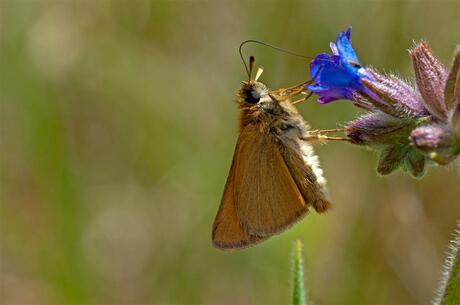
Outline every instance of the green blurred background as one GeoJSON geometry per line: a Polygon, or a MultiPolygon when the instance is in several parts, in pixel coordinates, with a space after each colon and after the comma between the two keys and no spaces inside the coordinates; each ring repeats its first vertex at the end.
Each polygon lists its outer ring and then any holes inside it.
{"type": "MultiPolygon", "coordinates": [[[[407,51],[415,41],[427,39],[440,59],[449,65],[455,46],[460,42],[460,1],[143,1],[0,1],[1,144],[0,233],[0,299],[2,304],[287,304],[290,299],[290,252],[294,238],[304,241],[307,281],[314,304],[428,304],[435,290],[450,235],[460,214],[460,178],[455,166],[431,168],[424,179],[417,181],[400,172],[384,177],[376,176],[376,154],[365,149],[337,142],[316,147],[329,184],[335,209],[324,215],[311,214],[294,228],[251,249],[226,254],[211,247],[211,227],[229,169],[237,134],[237,109],[233,96],[246,74],[236,49],[244,39],[258,39],[310,56],[326,50],[339,31],[353,25],[353,42],[362,62],[412,80],[411,64],[407,51]]],[[[249,44],[244,51],[266,69],[261,79],[273,88],[295,84],[308,79],[308,61],[249,44]]],[[[299,110],[314,128],[335,128],[359,113],[349,102],[338,102],[323,107],[311,101],[299,105],[299,110]]]]}

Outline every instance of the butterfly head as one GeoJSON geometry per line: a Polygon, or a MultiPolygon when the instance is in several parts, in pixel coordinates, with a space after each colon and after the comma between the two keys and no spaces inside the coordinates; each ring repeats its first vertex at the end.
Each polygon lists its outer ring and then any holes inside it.
{"type": "Polygon", "coordinates": [[[251,80],[252,81],[246,81],[242,82],[242,85],[238,93],[239,103],[245,104],[249,106],[258,104],[262,102],[267,102],[270,98],[269,94],[269,90],[266,85],[260,82],[251,80]]]}
{"type": "Polygon", "coordinates": [[[273,106],[274,105],[287,100],[299,94],[305,90],[304,84],[299,85],[287,88],[283,88],[274,90],[269,89],[264,83],[254,80],[242,82],[242,85],[240,89],[237,94],[240,105],[245,108],[254,106],[261,107],[273,106]]]}
{"type": "Polygon", "coordinates": [[[280,102],[288,100],[292,97],[299,94],[305,90],[305,83],[291,87],[274,90],[270,90],[264,83],[258,81],[263,72],[263,68],[259,67],[255,75],[254,79],[252,79],[255,59],[251,55],[249,62],[248,77],[250,78],[246,81],[243,81],[240,89],[237,95],[239,104],[242,108],[255,110],[260,109],[270,112],[279,107],[280,102]]]}

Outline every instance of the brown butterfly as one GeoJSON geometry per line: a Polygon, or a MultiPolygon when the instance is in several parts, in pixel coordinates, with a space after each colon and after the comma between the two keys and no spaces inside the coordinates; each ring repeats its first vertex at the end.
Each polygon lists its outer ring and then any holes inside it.
{"type": "Polygon", "coordinates": [[[251,77],[255,58],[250,57],[249,81],[244,81],[236,96],[240,111],[239,135],[220,206],[213,225],[212,240],[215,247],[226,250],[247,248],[289,228],[307,213],[310,206],[320,213],[325,212],[331,205],[327,198],[326,181],[310,142],[313,139],[330,139],[330,138],[316,134],[303,119],[290,99],[304,91],[305,83],[285,89],[271,90],[258,79],[263,70],[259,69],[254,81],[251,77]]]}

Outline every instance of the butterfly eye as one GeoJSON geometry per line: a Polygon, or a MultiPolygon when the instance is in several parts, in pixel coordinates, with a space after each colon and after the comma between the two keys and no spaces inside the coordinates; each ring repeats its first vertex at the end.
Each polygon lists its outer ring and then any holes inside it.
{"type": "Polygon", "coordinates": [[[244,90],[244,99],[246,103],[253,104],[257,104],[260,100],[260,93],[252,88],[247,88],[249,89],[244,90]]]}
{"type": "Polygon", "coordinates": [[[254,104],[258,103],[260,101],[260,97],[258,92],[253,91],[249,91],[247,95],[246,100],[245,100],[247,103],[254,104]]]}

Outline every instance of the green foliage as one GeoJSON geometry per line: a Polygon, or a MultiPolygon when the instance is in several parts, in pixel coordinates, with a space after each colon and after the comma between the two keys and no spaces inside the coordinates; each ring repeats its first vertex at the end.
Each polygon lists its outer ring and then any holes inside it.
{"type": "Polygon", "coordinates": [[[433,303],[435,305],[456,305],[460,304],[460,260],[459,256],[460,250],[460,221],[457,221],[457,229],[454,234],[454,238],[451,242],[449,246],[449,250],[443,268],[442,277],[438,288],[437,295],[433,303]]]}
{"type": "Polygon", "coordinates": [[[295,240],[292,256],[292,283],[293,287],[292,298],[292,305],[307,305],[307,293],[304,282],[304,276],[302,252],[302,242],[299,240],[295,240]]]}

